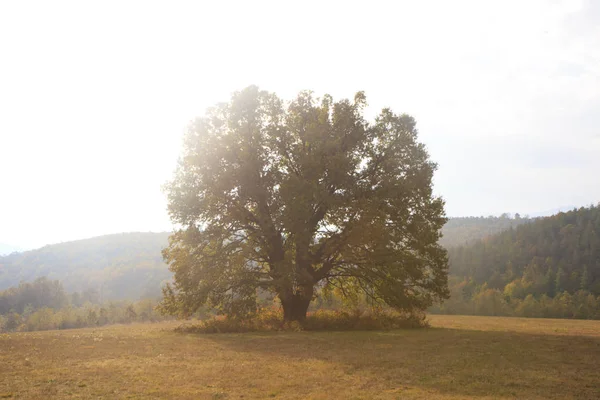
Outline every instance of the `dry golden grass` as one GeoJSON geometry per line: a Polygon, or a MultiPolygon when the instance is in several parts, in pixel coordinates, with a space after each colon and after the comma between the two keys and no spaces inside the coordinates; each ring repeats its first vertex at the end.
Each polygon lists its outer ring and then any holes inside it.
{"type": "Polygon", "coordinates": [[[0,398],[43,399],[49,398],[72,399],[102,398],[107,399],[264,399],[499,399],[503,398],[536,399],[600,398],[600,321],[579,321],[453,316],[431,316],[432,329],[402,330],[383,332],[301,332],[206,335],[174,333],[175,323],[103,327],[105,328],[0,335],[0,398]]]}

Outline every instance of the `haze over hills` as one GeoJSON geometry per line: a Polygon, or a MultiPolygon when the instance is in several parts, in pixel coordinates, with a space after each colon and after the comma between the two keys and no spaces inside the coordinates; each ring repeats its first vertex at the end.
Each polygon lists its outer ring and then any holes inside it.
{"type": "MultiPolygon", "coordinates": [[[[163,260],[161,252],[168,243],[169,231],[160,233],[122,233],[44,246],[38,249],[0,257],[0,290],[18,285],[21,281],[28,282],[43,276],[61,281],[68,292],[81,291],[92,288],[100,291],[104,299],[136,299],[147,296],[159,296],[161,284],[170,278],[171,274],[163,260]]],[[[462,244],[470,240],[477,239],[521,222],[506,217],[481,217],[479,218],[462,218],[452,219],[444,228],[442,242],[446,244],[462,244]]]]}
{"type": "MultiPolygon", "coordinates": [[[[92,288],[98,290],[104,299],[134,299],[159,296],[161,284],[170,279],[171,274],[163,260],[161,250],[168,245],[169,232],[156,233],[122,233],[51,245],[38,249],[0,257],[0,290],[17,285],[23,281],[28,282],[42,276],[61,281],[68,292],[80,291],[92,288]]],[[[545,236],[556,237],[545,229],[562,232],[562,224],[570,224],[584,211],[575,211],[548,218],[522,218],[516,215],[513,219],[506,214],[496,217],[477,217],[451,218],[443,229],[441,243],[450,250],[451,274],[457,276],[473,276],[481,283],[490,280],[496,282],[500,273],[503,286],[509,278],[501,265],[491,262],[489,258],[512,260],[520,266],[515,269],[516,276],[521,276],[532,259],[513,260],[510,252],[517,246],[515,239],[525,237],[528,241],[522,246],[529,246],[537,240],[550,240],[545,236]],[[498,243],[513,243],[502,248],[498,243]],[[478,259],[480,254],[486,258],[478,259]]],[[[582,266],[575,266],[571,260],[569,265],[562,267],[570,274],[578,270],[578,278],[572,277],[569,285],[574,286],[577,279],[581,279],[582,266]]],[[[554,248],[546,246],[548,254],[557,254],[565,250],[559,247],[554,248]]],[[[595,264],[591,263],[588,268],[590,274],[595,274],[595,264]]],[[[594,232],[600,232],[600,226],[596,226],[594,232]]],[[[600,280],[600,270],[597,274],[600,280]]],[[[586,225],[585,229],[592,229],[586,225]]]]}
{"type": "Polygon", "coordinates": [[[485,217],[466,217],[450,218],[442,229],[443,236],[439,241],[444,247],[448,248],[467,244],[504,231],[522,224],[533,221],[533,219],[527,218],[523,218],[516,214],[515,218],[511,218],[508,214],[503,214],[498,217],[493,216],[485,217]]]}
{"type": "Polygon", "coordinates": [[[34,250],[0,257],[0,290],[17,285],[22,281],[32,281],[36,278],[43,276],[61,281],[67,291],[80,291],[90,288],[97,289],[104,299],[136,299],[142,297],[151,297],[159,295],[161,283],[170,278],[170,273],[162,259],[161,250],[167,245],[169,232],[161,233],[124,233],[102,236],[89,239],[50,245],[34,250]]]}

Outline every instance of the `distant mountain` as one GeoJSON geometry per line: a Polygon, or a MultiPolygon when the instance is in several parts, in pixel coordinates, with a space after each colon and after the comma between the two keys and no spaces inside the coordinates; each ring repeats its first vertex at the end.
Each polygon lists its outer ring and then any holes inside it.
{"type": "Polygon", "coordinates": [[[31,281],[42,276],[61,281],[68,292],[79,291],[91,288],[98,290],[103,299],[137,299],[143,296],[155,296],[159,294],[161,283],[169,279],[171,274],[162,259],[161,250],[168,245],[169,232],[162,233],[122,233],[51,245],[35,250],[0,257],[0,290],[17,285],[22,281],[31,281]]]}
{"type": "Polygon", "coordinates": [[[9,245],[4,243],[0,243],[0,256],[5,255],[11,254],[11,253],[23,251],[23,249],[15,246],[9,245]]]}

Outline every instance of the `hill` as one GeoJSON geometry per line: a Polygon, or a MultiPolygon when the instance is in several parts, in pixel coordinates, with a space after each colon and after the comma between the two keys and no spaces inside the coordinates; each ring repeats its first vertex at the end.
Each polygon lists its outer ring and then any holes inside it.
{"type": "Polygon", "coordinates": [[[514,283],[519,291],[537,296],[544,294],[551,297],[560,292],[574,293],[579,290],[586,290],[595,295],[600,295],[600,206],[593,206],[538,219],[516,227],[511,227],[506,231],[470,244],[449,249],[450,267],[451,275],[468,278],[478,284],[484,284],[493,289],[505,289],[508,284],[514,283]]]}
{"type": "MultiPolygon", "coordinates": [[[[16,286],[21,282],[31,282],[40,277],[46,276],[50,279],[60,281],[68,292],[96,289],[104,300],[119,299],[136,299],[142,296],[159,296],[161,283],[170,278],[171,274],[162,259],[161,251],[168,243],[168,232],[161,233],[122,233],[51,245],[35,250],[0,257],[0,290],[16,286]]],[[[504,215],[500,217],[483,217],[451,218],[443,229],[442,244],[449,247],[471,242],[524,223],[531,220],[523,218],[511,218],[504,215]]]]}
{"type": "Polygon", "coordinates": [[[532,221],[530,218],[522,218],[517,213],[513,219],[507,214],[503,214],[499,217],[492,216],[486,217],[466,217],[450,218],[442,229],[443,236],[440,241],[440,244],[447,248],[464,245],[490,236],[532,221]]]}
{"type": "Polygon", "coordinates": [[[122,233],[51,245],[35,250],[0,257],[0,290],[17,285],[22,281],[30,282],[39,277],[46,276],[53,280],[59,280],[69,292],[85,290],[91,288],[98,290],[102,299],[135,299],[145,296],[159,296],[161,282],[169,279],[171,275],[162,259],[161,250],[168,245],[169,232],[162,233],[122,233]]]}

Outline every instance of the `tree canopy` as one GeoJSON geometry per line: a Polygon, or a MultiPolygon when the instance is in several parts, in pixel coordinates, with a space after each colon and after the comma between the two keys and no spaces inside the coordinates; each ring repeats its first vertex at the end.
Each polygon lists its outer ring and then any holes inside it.
{"type": "Polygon", "coordinates": [[[459,217],[449,218],[447,222],[442,229],[443,236],[440,240],[440,244],[448,249],[453,247],[464,246],[486,238],[526,223],[535,221],[527,217],[522,217],[517,213],[513,219],[506,213],[498,217],[494,216],[482,217],[459,217]]]}
{"type": "Polygon", "coordinates": [[[551,297],[563,291],[574,293],[580,289],[588,290],[595,295],[600,295],[600,207],[592,205],[588,208],[582,208],[533,221],[508,230],[494,236],[466,245],[449,249],[451,275],[473,279],[476,284],[486,283],[490,288],[501,289],[516,280],[528,288],[526,292],[538,296],[545,294],[551,297]]]}
{"type": "Polygon", "coordinates": [[[174,275],[174,283],[164,288],[163,308],[168,312],[188,314],[205,304],[221,307],[229,314],[250,312],[254,307],[257,290],[272,292],[280,299],[286,320],[303,320],[316,288],[327,290],[337,287],[344,294],[363,292],[375,301],[382,302],[401,310],[424,309],[436,300],[447,297],[447,259],[445,250],[437,243],[445,220],[443,199],[432,195],[432,179],[436,166],[430,159],[424,145],[418,142],[415,119],[383,109],[372,122],[365,121],[366,96],[359,91],[352,100],[335,101],[328,95],[318,99],[310,92],[301,92],[292,102],[284,102],[274,94],[252,86],[233,94],[230,102],[216,105],[190,124],[179,165],[174,177],[165,187],[172,221],[181,228],[170,237],[170,246],[162,252],[174,275]]]}

